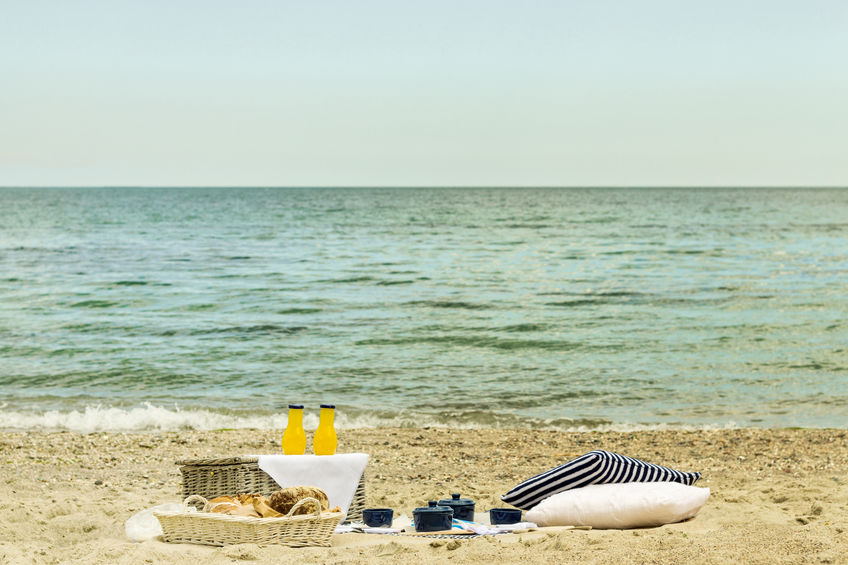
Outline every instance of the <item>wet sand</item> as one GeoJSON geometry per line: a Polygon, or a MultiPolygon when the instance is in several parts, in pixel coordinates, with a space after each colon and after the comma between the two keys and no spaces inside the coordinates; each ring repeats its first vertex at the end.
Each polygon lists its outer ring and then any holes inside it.
{"type": "Polygon", "coordinates": [[[549,562],[556,563],[848,563],[848,430],[750,429],[699,431],[584,432],[576,433],[521,430],[457,430],[434,428],[339,430],[340,452],[365,452],[372,455],[366,478],[368,506],[390,507],[409,516],[413,508],[456,491],[476,500],[478,511],[502,505],[498,496],[524,479],[598,447],[704,475],[696,485],[711,487],[711,498],[694,520],[650,529],[571,531],[544,528],[534,532],[454,541],[355,534],[335,535],[332,548],[291,548],[276,546],[237,545],[220,548],[152,541],[133,543],[124,536],[124,523],[133,513],[158,504],[181,501],[181,478],[176,459],[277,452],[281,430],[231,430],[150,434],[0,433],[0,491],[5,506],[0,516],[0,563],[234,563],[402,563],[416,562],[491,563],[549,562]]]}

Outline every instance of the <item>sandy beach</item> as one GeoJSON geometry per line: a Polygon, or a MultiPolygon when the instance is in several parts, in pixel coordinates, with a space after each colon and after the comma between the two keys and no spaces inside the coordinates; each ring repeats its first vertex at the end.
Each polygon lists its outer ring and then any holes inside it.
{"type": "Polygon", "coordinates": [[[697,485],[710,487],[712,495],[695,520],[651,529],[574,531],[543,529],[528,533],[454,541],[354,534],[335,535],[331,549],[244,545],[220,548],[149,541],[135,544],[124,536],[124,523],[132,514],[154,505],[180,501],[181,476],[174,462],[181,458],[276,452],[280,430],[229,430],[151,434],[1,433],[3,465],[0,492],[6,505],[0,517],[0,562],[5,563],[290,563],[452,562],[457,563],[581,562],[592,563],[848,563],[848,432],[844,430],[756,429],[571,433],[521,430],[460,430],[429,428],[340,430],[340,452],[371,453],[366,482],[369,506],[386,506],[407,514],[430,499],[458,492],[477,501],[477,511],[503,505],[497,497],[519,481],[595,448],[602,448],[704,475],[697,485]]]}

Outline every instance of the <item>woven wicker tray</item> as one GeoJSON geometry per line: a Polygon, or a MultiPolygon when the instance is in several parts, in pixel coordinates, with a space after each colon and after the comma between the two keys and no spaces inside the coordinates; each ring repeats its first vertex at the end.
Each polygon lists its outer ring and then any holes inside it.
{"type": "MultiPolygon", "coordinates": [[[[259,493],[267,496],[281,488],[270,476],[258,467],[258,457],[229,457],[225,458],[214,458],[181,460],[176,462],[180,467],[183,479],[183,497],[198,495],[207,499],[241,493],[259,493]]],[[[365,477],[363,473],[358,484],[347,514],[345,521],[361,521],[361,512],[366,506],[365,477]]]]}
{"type": "MultiPolygon", "coordinates": [[[[293,547],[312,546],[330,546],[332,534],[344,516],[341,512],[320,512],[321,503],[313,498],[307,498],[298,502],[286,516],[277,518],[261,518],[225,515],[218,513],[185,511],[181,512],[154,512],[162,527],[164,541],[172,543],[189,543],[219,546],[245,543],[268,544],[279,544],[293,547]],[[307,502],[311,502],[320,510],[308,515],[293,515],[296,509],[307,502]]],[[[193,501],[201,501],[206,506],[207,502],[205,498],[197,496],[190,496],[185,499],[184,503],[187,508],[193,501]]]]}

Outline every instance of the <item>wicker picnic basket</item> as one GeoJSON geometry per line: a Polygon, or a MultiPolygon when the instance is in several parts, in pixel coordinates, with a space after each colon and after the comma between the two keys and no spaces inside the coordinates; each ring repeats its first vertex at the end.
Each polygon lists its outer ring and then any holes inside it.
{"type": "Polygon", "coordinates": [[[236,516],[207,512],[192,512],[187,508],[194,502],[202,502],[205,510],[208,503],[204,497],[190,496],[185,499],[186,510],[174,512],[154,512],[162,527],[164,541],[172,543],[192,543],[218,546],[247,543],[266,544],[279,544],[293,547],[314,546],[330,546],[332,534],[344,516],[341,512],[320,512],[321,504],[316,498],[306,498],[296,503],[286,516],[275,518],[264,518],[236,516]],[[308,515],[293,515],[296,509],[307,502],[313,503],[316,507],[316,512],[308,515]]]}
{"type": "MultiPolygon", "coordinates": [[[[258,493],[267,496],[281,488],[270,476],[258,467],[258,457],[243,456],[239,457],[195,459],[177,461],[183,476],[183,497],[198,495],[207,499],[211,499],[220,496],[230,496],[240,493],[258,493]]],[[[345,521],[360,521],[362,511],[366,506],[365,478],[364,473],[358,484],[347,514],[345,521]]]]}

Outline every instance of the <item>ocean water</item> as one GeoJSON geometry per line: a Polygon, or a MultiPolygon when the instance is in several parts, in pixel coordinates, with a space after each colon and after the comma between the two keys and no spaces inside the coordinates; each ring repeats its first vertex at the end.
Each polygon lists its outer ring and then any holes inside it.
{"type": "Polygon", "coordinates": [[[1,188],[0,193],[0,429],[132,430],[285,426],[287,403],[307,404],[307,426],[314,426],[319,403],[336,403],[339,426],[428,425],[628,429],[647,427],[762,426],[848,427],[848,189],[819,189],[251,188],[1,188]]]}

